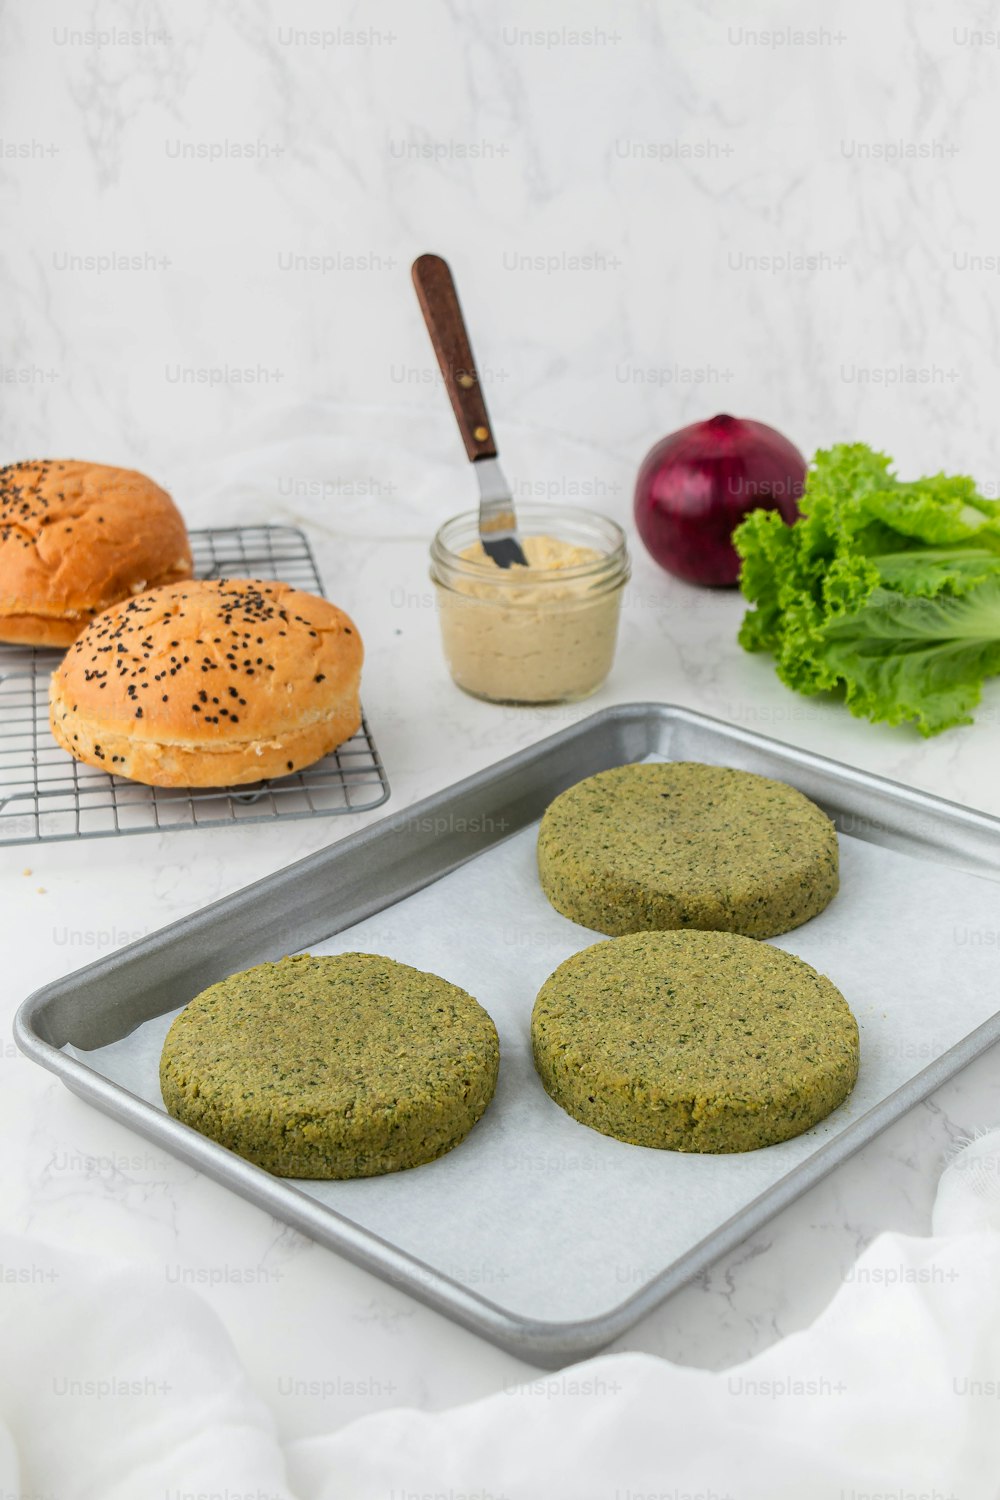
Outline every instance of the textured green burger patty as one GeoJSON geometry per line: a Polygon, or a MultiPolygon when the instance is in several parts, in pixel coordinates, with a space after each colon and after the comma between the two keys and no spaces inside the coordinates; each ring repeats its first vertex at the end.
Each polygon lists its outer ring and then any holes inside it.
{"type": "Polygon", "coordinates": [[[854,1088],[859,1066],[859,1032],[853,1015],[834,984],[796,957],[741,935],[692,931],[635,934],[597,943],[565,961],[542,986],[534,1006],[531,1029],[535,1066],[548,1093],[573,1119],[627,1143],[688,1152],[743,1152],[774,1144],[809,1129],[836,1108],[854,1088]]]}
{"type": "Polygon", "coordinates": [[[538,835],[538,869],[543,890],[557,911],[590,929],[616,935],[640,931],[686,928],[737,932],[754,937],[774,936],[794,928],[822,911],[838,891],[838,844],[833,822],[814,804],[791,786],[750,773],[693,762],[631,764],[596,774],[561,793],[546,810],[538,835]]]}
{"type": "Polygon", "coordinates": [[[261,1167],[284,1177],[341,1179],[379,1175],[430,1162],[459,1143],[485,1111],[496,1087],[500,1047],[493,1020],[469,994],[439,977],[376,955],[353,953],[332,957],[296,956],[261,965],[217,983],[192,1000],[171,1025],[162,1050],[159,1079],[167,1112],[261,1167]]]}

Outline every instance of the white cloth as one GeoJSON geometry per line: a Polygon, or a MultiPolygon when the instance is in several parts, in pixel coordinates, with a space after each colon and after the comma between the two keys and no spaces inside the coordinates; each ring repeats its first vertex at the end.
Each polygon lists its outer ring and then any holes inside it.
{"type": "Polygon", "coordinates": [[[942,1175],[930,1239],[884,1233],[861,1256],[853,1273],[813,1325],[733,1370],[712,1374],[633,1354],[606,1356],[538,1379],[526,1387],[445,1412],[389,1411],[357,1421],[337,1433],[279,1447],[270,1415],[252,1391],[225,1333],[202,1299],[134,1270],[99,1266],[10,1237],[0,1244],[0,1495],[48,1495],[54,1500],[158,1500],[177,1491],[289,1500],[386,1500],[416,1495],[461,1500],[763,1500],[997,1500],[1000,1484],[1000,1130],[965,1145],[942,1175]]]}

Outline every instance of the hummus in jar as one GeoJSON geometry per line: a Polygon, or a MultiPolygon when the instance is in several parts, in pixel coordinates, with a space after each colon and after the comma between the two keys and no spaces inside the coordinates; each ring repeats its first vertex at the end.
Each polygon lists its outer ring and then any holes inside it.
{"type": "Polygon", "coordinates": [[[543,704],[581,699],[596,690],[608,674],[614,657],[622,588],[628,573],[623,541],[610,552],[581,540],[539,532],[521,537],[527,564],[501,568],[488,555],[477,538],[447,556],[438,549],[432,575],[436,584],[443,645],[448,667],[456,684],[471,694],[491,701],[515,704],[543,704]]]}

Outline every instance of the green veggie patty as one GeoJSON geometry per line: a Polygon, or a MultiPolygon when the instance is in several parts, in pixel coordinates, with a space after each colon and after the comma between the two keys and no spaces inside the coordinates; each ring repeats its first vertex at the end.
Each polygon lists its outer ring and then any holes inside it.
{"type": "Polygon", "coordinates": [[[596,943],[566,960],[544,983],[534,1005],[531,1030],[535,1066],[548,1093],[573,1119],[627,1143],[678,1151],[710,1153],[743,1152],[775,1144],[811,1128],[844,1101],[856,1082],[859,1064],[859,1032],[851,1010],[832,983],[795,956],[737,934],[693,931],[634,934],[596,943]]]}
{"type": "Polygon", "coordinates": [[[293,956],[233,975],[196,996],[174,1021],[165,1040],[160,1063],[160,1086],[167,1112],[264,1169],[284,1177],[340,1179],[380,1175],[432,1161],[459,1143],[485,1111],[496,1087],[500,1047],[492,1019],[468,993],[436,976],[377,955],[352,953],[333,957],[293,956]]]}
{"type": "Polygon", "coordinates": [[[816,805],[792,787],[751,773],[690,762],[629,764],[599,773],[566,790],[551,803],[542,820],[538,838],[538,870],[544,892],[557,911],[586,927],[613,935],[641,931],[686,928],[735,932],[764,938],[788,931],[824,910],[839,888],[838,844],[834,824],[816,805]]]}

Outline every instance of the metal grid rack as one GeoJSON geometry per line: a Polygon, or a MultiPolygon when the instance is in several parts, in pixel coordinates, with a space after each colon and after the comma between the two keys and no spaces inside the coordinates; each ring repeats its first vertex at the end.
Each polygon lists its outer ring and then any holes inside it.
{"type": "MultiPolygon", "coordinates": [[[[61,658],[61,651],[0,645],[0,846],[190,828],[206,828],[351,813],[375,808],[389,797],[389,784],[366,720],[356,735],[324,759],[291,776],[233,789],[171,789],[148,787],[76,762],[54,742],[48,727],[48,679],[61,658]]],[[[308,540],[297,527],[260,526],[198,530],[189,533],[198,578],[229,576],[280,580],[316,594],[324,592],[308,540]]]]}

